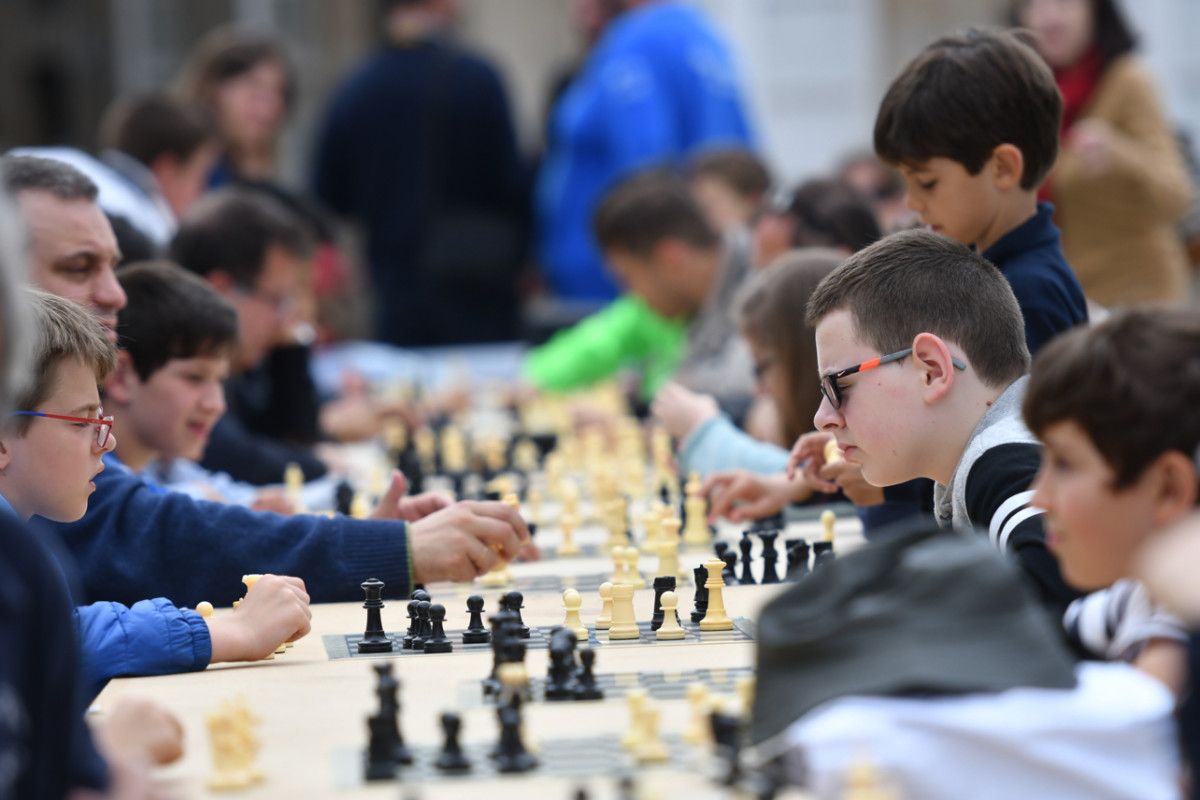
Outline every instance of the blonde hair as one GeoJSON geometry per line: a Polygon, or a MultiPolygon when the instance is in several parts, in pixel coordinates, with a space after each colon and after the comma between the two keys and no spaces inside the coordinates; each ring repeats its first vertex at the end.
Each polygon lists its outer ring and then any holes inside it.
{"type": "MultiPolygon", "coordinates": [[[[56,366],[65,361],[77,359],[92,369],[97,384],[102,383],[116,368],[116,349],[109,341],[102,326],[88,310],[66,299],[34,289],[25,289],[24,297],[28,311],[33,320],[32,381],[15,399],[19,410],[34,410],[55,391],[56,366]]],[[[30,417],[15,417],[12,423],[18,433],[24,433],[31,421],[30,417]]]]}

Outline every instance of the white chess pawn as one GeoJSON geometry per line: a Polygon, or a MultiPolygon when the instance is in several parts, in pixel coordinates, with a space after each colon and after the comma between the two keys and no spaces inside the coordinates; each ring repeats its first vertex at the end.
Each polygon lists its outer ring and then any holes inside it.
{"type": "Polygon", "coordinates": [[[681,626],[677,616],[678,598],[675,592],[668,591],[661,594],[660,603],[663,614],[663,623],[656,632],[656,640],[677,640],[685,638],[685,631],[681,626]]]}
{"type": "Polygon", "coordinates": [[[352,519],[361,520],[366,519],[370,516],[371,510],[370,504],[366,496],[361,492],[355,492],[351,501],[349,509],[349,514],[352,519]]]}
{"type": "Polygon", "coordinates": [[[711,740],[711,731],[709,721],[710,705],[710,695],[707,686],[700,682],[694,682],[689,684],[686,690],[686,696],[691,712],[691,721],[683,736],[684,741],[689,744],[698,746],[706,744],[711,740]]]}
{"type": "Polygon", "coordinates": [[[725,585],[721,576],[724,565],[723,561],[715,558],[704,562],[703,566],[709,575],[704,585],[708,592],[708,606],[706,616],[699,622],[700,631],[724,631],[733,629],[733,622],[727,615],[724,607],[722,591],[725,585]]]}
{"type": "Polygon", "coordinates": [[[582,604],[582,599],[578,591],[574,589],[568,589],[563,592],[563,602],[566,613],[563,627],[575,633],[578,641],[585,644],[589,638],[589,631],[582,621],[580,612],[582,604]]]}
{"type": "Polygon", "coordinates": [[[614,547],[610,550],[614,568],[610,580],[611,584],[629,583],[627,576],[627,571],[624,545],[614,547]]]}
{"type": "Polygon", "coordinates": [[[581,549],[577,543],[573,540],[574,529],[578,521],[577,517],[574,512],[564,511],[560,519],[561,541],[557,549],[558,556],[577,556],[581,554],[581,549]]]}
{"type": "Polygon", "coordinates": [[[823,540],[827,542],[833,542],[835,538],[835,533],[836,515],[832,510],[826,509],[821,513],[820,520],[823,531],[823,540]]]}
{"type": "Polygon", "coordinates": [[[599,586],[598,592],[602,602],[602,608],[600,613],[595,622],[595,627],[597,631],[602,630],[607,630],[611,627],[613,606],[613,595],[612,597],[613,584],[606,581],[599,586]]]}
{"type": "Polygon", "coordinates": [[[643,588],[647,585],[638,568],[639,554],[638,548],[630,546],[624,549],[625,555],[625,578],[624,582],[628,583],[632,588],[643,588]]]}
{"type": "Polygon", "coordinates": [[[627,750],[635,751],[644,739],[643,714],[648,701],[647,691],[642,688],[630,689],[626,696],[626,704],[629,714],[629,724],[621,741],[621,746],[627,750]]]}
{"type": "Polygon", "coordinates": [[[701,492],[702,485],[697,474],[692,473],[686,485],[685,516],[686,514],[683,542],[689,548],[706,548],[710,546],[712,538],[707,524],[707,503],[701,492]]]}
{"type": "Polygon", "coordinates": [[[748,722],[751,718],[753,710],[753,703],[756,683],[754,675],[742,675],[735,682],[735,692],[740,703],[741,717],[748,722]]]}
{"type": "Polygon", "coordinates": [[[678,578],[679,572],[679,540],[677,534],[672,532],[668,523],[673,523],[677,531],[679,521],[673,518],[664,521],[664,527],[662,538],[656,544],[656,551],[659,558],[656,576],[661,577],[673,577],[678,578]]]}
{"type": "Polygon", "coordinates": [[[608,639],[613,640],[639,639],[641,635],[633,605],[633,587],[628,584],[617,584],[612,587],[613,604],[612,619],[608,632],[608,639]]]}
{"type": "Polygon", "coordinates": [[[634,750],[635,758],[639,763],[661,763],[669,760],[669,752],[659,735],[659,725],[660,713],[659,709],[653,706],[647,705],[642,711],[641,727],[642,731],[642,740],[634,750]]]}
{"type": "Polygon", "coordinates": [[[214,613],[214,608],[211,602],[206,601],[202,601],[196,605],[195,610],[202,618],[208,619],[212,617],[214,613]]]}
{"type": "Polygon", "coordinates": [[[644,537],[640,545],[641,552],[651,554],[655,552],[656,543],[660,540],[660,531],[661,509],[656,505],[650,508],[643,516],[644,537]]]}

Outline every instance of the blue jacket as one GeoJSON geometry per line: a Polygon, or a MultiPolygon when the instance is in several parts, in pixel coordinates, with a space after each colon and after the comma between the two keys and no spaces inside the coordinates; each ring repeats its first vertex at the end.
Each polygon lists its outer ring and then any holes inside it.
{"type": "Polygon", "coordinates": [[[1053,205],[1039,202],[1036,214],[1003,236],[983,253],[984,257],[999,268],[1010,283],[1024,317],[1027,345],[1032,355],[1056,335],[1076,325],[1088,322],[1087,307],[1082,288],[1063,254],[1059,230],[1052,220],[1053,205]]]}
{"type": "Polygon", "coordinates": [[[546,157],[535,188],[538,257],[556,296],[576,300],[609,300],[618,294],[617,286],[605,271],[591,233],[591,217],[598,199],[613,183],[634,170],[655,163],[678,160],[704,148],[718,145],[751,146],[753,136],[736,81],[733,59],[727,45],[697,10],[675,3],[658,3],[624,14],[609,27],[552,113],[546,157]]]}
{"type": "Polygon", "coordinates": [[[211,641],[207,623],[193,610],[177,607],[164,597],[142,600],[128,607],[119,603],[107,601],[77,607],[76,612],[86,696],[90,702],[112,677],[157,675],[205,669],[211,658],[211,641]]]}
{"type": "Polygon", "coordinates": [[[290,517],[195,499],[155,488],[107,455],[84,518],[74,523],[52,523],[35,517],[36,524],[55,529],[77,561],[86,595],[129,604],[147,597],[169,596],[178,604],[193,606],[204,599],[218,605],[229,604],[244,593],[241,576],[248,573],[286,574],[302,578],[313,603],[362,599],[360,582],[374,576],[387,583],[387,596],[406,596],[410,590],[411,576],[406,523],[398,521],[358,520],[301,515],[290,517]]]}

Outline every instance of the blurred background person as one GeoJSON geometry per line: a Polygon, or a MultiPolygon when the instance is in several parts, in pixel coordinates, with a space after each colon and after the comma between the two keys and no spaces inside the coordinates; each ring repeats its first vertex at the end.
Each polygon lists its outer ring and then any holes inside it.
{"type": "Polygon", "coordinates": [[[516,339],[519,319],[517,281],[526,248],[527,192],[525,171],[519,156],[507,98],[497,71],[490,63],[452,43],[447,36],[458,5],[452,0],[390,0],[384,3],[384,44],[346,77],[331,99],[318,133],[313,182],[319,198],[338,213],[364,225],[369,268],[376,302],[374,337],[403,347],[516,339]]]}
{"type": "Polygon", "coordinates": [[[1089,300],[1107,307],[1153,301],[1183,302],[1189,298],[1187,255],[1175,226],[1190,208],[1192,188],[1177,142],[1166,119],[1154,80],[1134,52],[1136,40],[1114,0],[1020,0],[1014,7],[1014,19],[1033,33],[1035,46],[1052,69],[1064,101],[1060,156],[1041,193],[1056,204],[1055,221],[1061,229],[1063,249],[1089,300]]]}

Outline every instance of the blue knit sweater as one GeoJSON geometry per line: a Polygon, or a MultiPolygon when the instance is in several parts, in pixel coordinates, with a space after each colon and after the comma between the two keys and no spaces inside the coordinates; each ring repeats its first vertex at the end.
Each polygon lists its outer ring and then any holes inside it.
{"type": "Polygon", "coordinates": [[[411,572],[406,524],[398,521],[353,520],[345,517],[285,516],[194,499],[153,487],[114,459],[105,456],[106,469],[95,478],[96,487],[84,518],[72,524],[51,523],[36,517],[32,522],[54,528],[77,560],[85,593],[90,597],[130,604],[148,597],[169,597],[179,604],[192,606],[205,599],[221,606],[243,595],[242,574],[271,573],[302,577],[313,603],[361,599],[360,582],[371,576],[386,582],[388,596],[406,596],[410,590],[411,572]]]}

